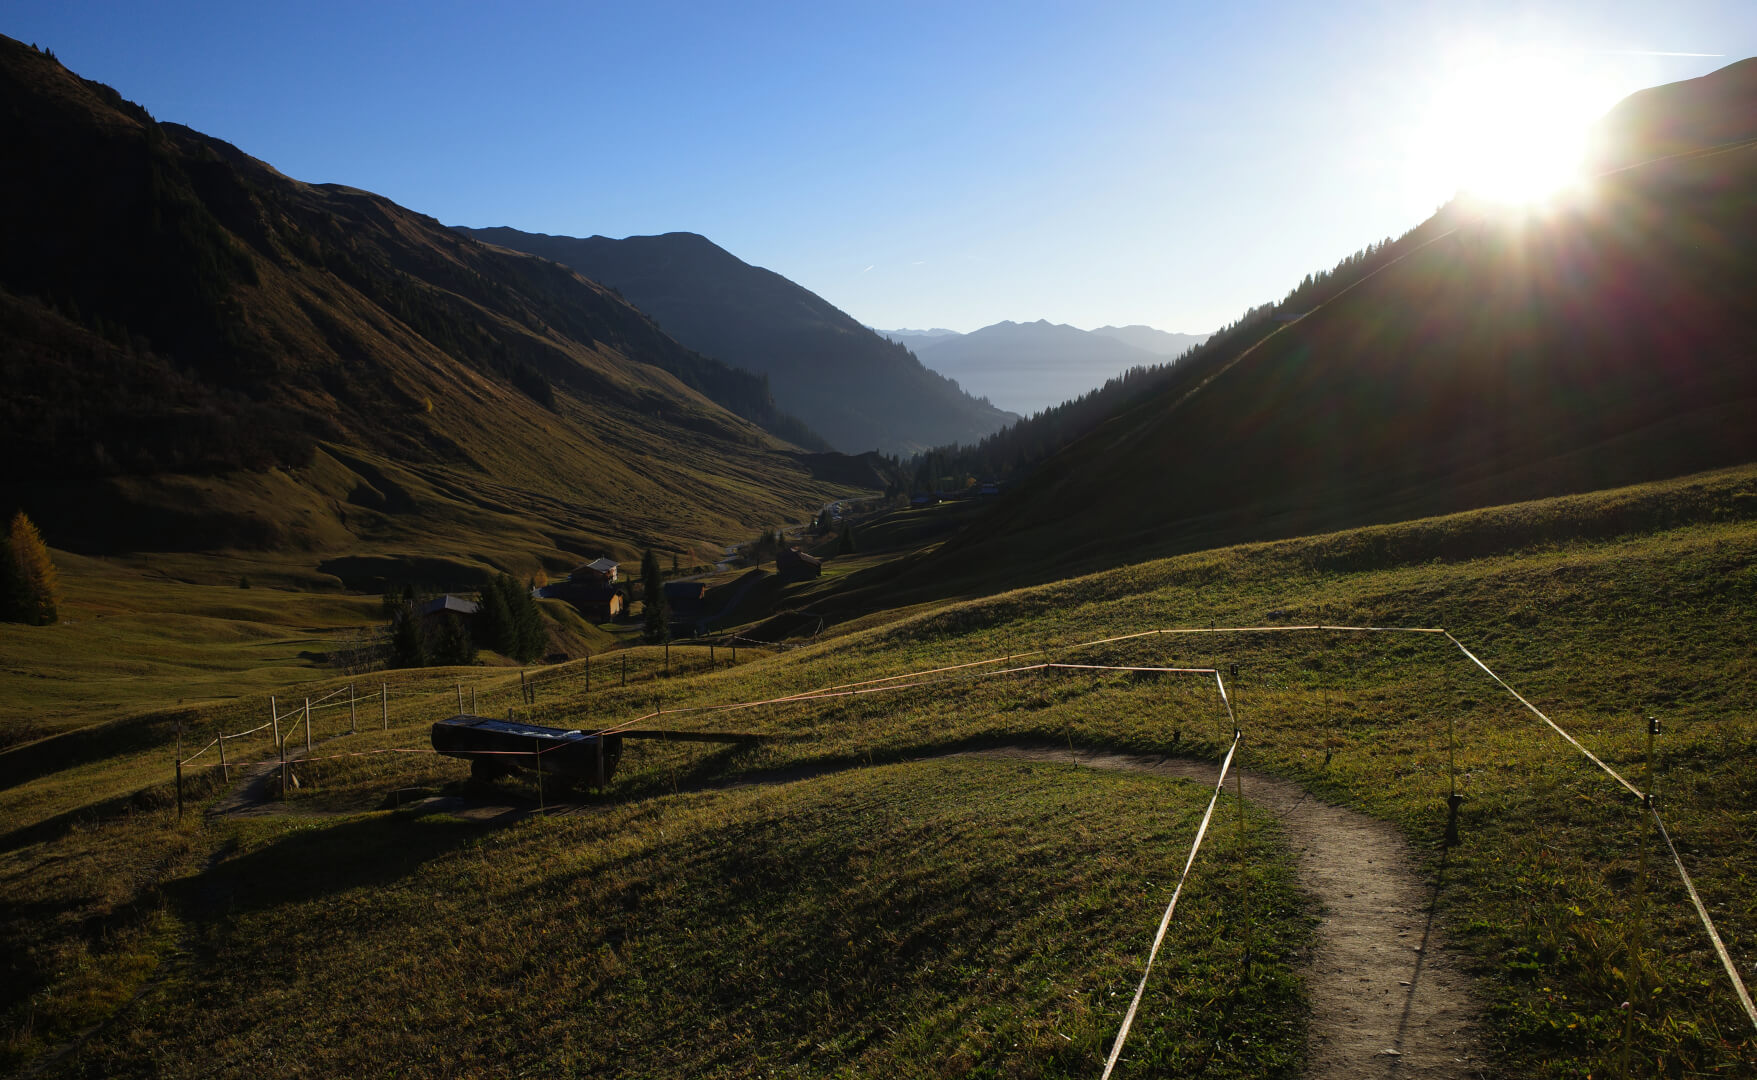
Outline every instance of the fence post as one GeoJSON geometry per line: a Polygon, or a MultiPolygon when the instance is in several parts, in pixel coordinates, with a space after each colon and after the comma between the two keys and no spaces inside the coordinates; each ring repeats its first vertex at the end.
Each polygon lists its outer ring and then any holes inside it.
{"type": "Polygon", "coordinates": [[[712,669],[715,663],[715,644],[712,642],[709,643],[710,653],[710,669],[712,669]]]}
{"type": "Polygon", "coordinates": [[[175,778],[176,784],[176,806],[178,819],[181,820],[183,813],[183,783],[182,766],[184,746],[184,738],[183,721],[179,718],[178,725],[175,778]]]}
{"type": "MultiPolygon", "coordinates": [[[[1248,863],[1245,847],[1245,814],[1242,790],[1242,768],[1234,768],[1235,794],[1238,806],[1238,860],[1240,883],[1240,901],[1245,925],[1243,974],[1246,981],[1250,979],[1253,948],[1253,930],[1248,898],[1248,863]]],[[[1235,729],[1235,739],[1242,751],[1242,731],[1235,729]]],[[[1240,766],[1239,757],[1235,756],[1234,766],[1240,766]]]]}
{"type": "Polygon", "coordinates": [[[224,781],[229,784],[229,767],[226,762],[224,740],[223,732],[216,725],[216,733],[223,778],[224,781]]]}
{"type": "Polygon", "coordinates": [[[460,715],[464,712],[463,699],[461,681],[456,684],[457,710],[460,715]]]}
{"type": "Polygon", "coordinates": [[[1456,780],[1455,745],[1455,717],[1450,710],[1448,716],[1448,742],[1450,787],[1448,799],[1448,814],[1444,842],[1448,847],[1460,843],[1457,824],[1462,797],[1457,791],[1456,780]]]}
{"type": "Polygon", "coordinates": [[[525,670],[522,667],[520,671],[521,689],[521,703],[528,704],[530,703],[529,687],[527,682],[525,670]]]}
{"type": "Polygon", "coordinates": [[[355,685],[350,683],[349,688],[350,698],[349,702],[350,708],[350,734],[357,733],[357,707],[355,689],[355,685]]]}
{"type": "Polygon", "coordinates": [[[1643,928],[1647,871],[1646,842],[1649,827],[1648,816],[1653,813],[1652,764],[1654,737],[1660,730],[1657,717],[1648,717],[1646,723],[1645,775],[1638,838],[1638,871],[1636,887],[1635,908],[1631,921],[1628,973],[1621,1075],[1629,1078],[1635,1008],[1639,989],[1640,945],[1643,928]]]}
{"type": "Polygon", "coordinates": [[[388,686],[386,682],[381,682],[381,718],[383,730],[388,730],[388,686]]]}
{"type": "Polygon", "coordinates": [[[271,715],[272,733],[277,750],[277,756],[280,762],[280,775],[283,797],[285,792],[286,784],[286,774],[284,748],[278,724],[278,707],[276,698],[271,695],[271,715]]]}

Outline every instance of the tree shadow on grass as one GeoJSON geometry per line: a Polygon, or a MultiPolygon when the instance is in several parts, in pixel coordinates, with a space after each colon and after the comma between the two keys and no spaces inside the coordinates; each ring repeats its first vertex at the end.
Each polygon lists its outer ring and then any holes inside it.
{"type": "Polygon", "coordinates": [[[385,886],[406,878],[431,861],[466,846],[497,827],[493,823],[463,820],[441,814],[421,815],[396,814],[345,819],[318,829],[302,828],[289,831],[274,842],[239,856],[217,860],[201,873],[176,884],[174,899],[184,910],[199,918],[267,909],[319,899],[350,890],[385,886]]]}

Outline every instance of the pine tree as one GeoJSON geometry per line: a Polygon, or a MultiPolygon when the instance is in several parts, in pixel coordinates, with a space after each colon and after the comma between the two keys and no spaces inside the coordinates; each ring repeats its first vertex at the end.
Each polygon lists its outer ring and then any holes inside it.
{"type": "Polygon", "coordinates": [[[642,567],[642,580],[645,620],[645,639],[648,643],[659,644],[669,640],[669,618],[663,590],[663,578],[657,554],[650,548],[644,552],[642,567]]]}
{"type": "Polygon", "coordinates": [[[515,581],[509,577],[503,579],[502,589],[509,597],[515,632],[514,657],[524,663],[529,663],[540,658],[547,649],[548,637],[542,613],[532,593],[535,586],[529,583],[521,589],[515,581]]]}
{"type": "Polygon", "coordinates": [[[0,616],[10,621],[20,621],[36,625],[49,625],[56,621],[59,596],[58,574],[39,531],[21,510],[13,517],[6,535],[0,577],[0,616]]]}
{"type": "Polygon", "coordinates": [[[837,548],[837,555],[851,555],[856,552],[856,548],[851,524],[845,523],[837,548]]]}
{"type": "Polygon", "coordinates": [[[470,665],[475,662],[477,650],[467,628],[459,616],[444,617],[431,645],[431,662],[436,666],[470,665]]]}
{"type": "Polygon", "coordinates": [[[482,646],[511,657],[517,649],[517,632],[503,582],[505,574],[485,582],[479,594],[479,610],[477,614],[478,640],[482,646]]]}
{"type": "Polygon", "coordinates": [[[390,646],[389,666],[393,668],[425,667],[428,662],[428,651],[423,627],[412,605],[401,610],[394,620],[390,646]]]}

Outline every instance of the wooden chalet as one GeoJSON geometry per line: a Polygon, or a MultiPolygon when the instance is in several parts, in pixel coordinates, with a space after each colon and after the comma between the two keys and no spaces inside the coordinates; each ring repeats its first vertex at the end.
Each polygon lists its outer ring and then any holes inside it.
{"type": "Polygon", "coordinates": [[[805,553],[795,546],[782,549],[777,555],[776,560],[777,573],[782,583],[814,579],[822,574],[822,560],[805,553]]]}

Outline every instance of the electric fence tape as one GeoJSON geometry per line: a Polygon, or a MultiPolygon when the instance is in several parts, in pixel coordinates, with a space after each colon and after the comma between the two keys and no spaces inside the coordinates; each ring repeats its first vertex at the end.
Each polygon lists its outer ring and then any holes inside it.
{"type": "Polygon", "coordinates": [[[1169,927],[1178,900],[1210,823],[1228,771],[1242,736],[1235,727],[1235,737],[1221,766],[1215,789],[1199,826],[1178,882],[1158,926],[1144,969],[1133,998],[1123,1020],[1102,1074],[1103,1080],[1108,1080],[1118,1061],[1138,1010],[1154,965],[1169,927]]]}

